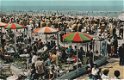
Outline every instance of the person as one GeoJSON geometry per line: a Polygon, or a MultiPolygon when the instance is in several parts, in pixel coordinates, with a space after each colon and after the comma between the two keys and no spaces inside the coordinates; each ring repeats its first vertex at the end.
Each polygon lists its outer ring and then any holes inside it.
{"type": "Polygon", "coordinates": [[[63,37],[62,37],[65,33],[64,32],[62,33],[61,31],[60,36],[60,41],[63,42],[63,37]]]}
{"type": "Polygon", "coordinates": [[[43,43],[41,39],[39,39],[38,43],[38,47],[39,49],[43,47],[43,43]]]}
{"type": "Polygon", "coordinates": [[[83,49],[83,47],[80,47],[78,54],[78,58],[82,61],[80,62],[83,62],[83,56],[85,53],[83,49]]]}
{"type": "Polygon", "coordinates": [[[51,61],[49,56],[45,62],[45,65],[48,66],[49,66],[51,65],[51,61]]]}
{"type": "Polygon", "coordinates": [[[35,79],[36,69],[35,70],[35,65],[34,62],[31,66],[31,72],[30,79],[33,80],[35,79]]]}
{"type": "Polygon", "coordinates": [[[7,53],[8,52],[10,48],[8,43],[4,46],[4,49],[7,53]]]}
{"type": "Polygon", "coordinates": [[[119,63],[120,65],[124,65],[124,42],[119,48],[119,55],[120,59],[119,63]]]}
{"type": "Polygon", "coordinates": [[[107,44],[105,40],[104,41],[103,39],[102,44],[101,52],[103,56],[107,56],[106,54],[107,50],[106,52],[107,48],[107,44]]]}
{"type": "Polygon", "coordinates": [[[113,43],[114,51],[114,55],[117,55],[117,53],[118,41],[116,32],[114,33],[113,34],[113,43]]]}
{"type": "Polygon", "coordinates": [[[4,59],[3,49],[1,47],[0,49],[0,58],[3,59],[4,59]]]}
{"type": "Polygon", "coordinates": [[[54,72],[55,71],[54,66],[51,65],[49,68],[49,79],[53,79],[55,75],[54,72]]]}
{"type": "Polygon", "coordinates": [[[109,56],[112,56],[111,51],[111,44],[110,39],[108,39],[107,44],[107,51],[109,56]]]}
{"type": "Polygon", "coordinates": [[[34,43],[33,48],[34,52],[37,52],[38,50],[38,44],[36,43],[34,43]]]}
{"type": "Polygon", "coordinates": [[[35,63],[36,74],[35,77],[37,79],[41,78],[39,77],[43,78],[44,76],[45,69],[43,60],[40,58],[39,57],[35,63]]]}
{"type": "Polygon", "coordinates": [[[123,26],[122,24],[119,30],[119,38],[120,36],[123,40],[123,26]]]}
{"type": "Polygon", "coordinates": [[[115,70],[114,73],[115,78],[113,79],[119,80],[120,78],[119,79],[120,73],[120,71],[119,70],[115,70]]]}
{"type": "Polygon", "coordinates": [[[73,51],[75,56],[77,53],[77,46],[74,46],[74,47],[73,51]]]}
{"type": "Polygon", "coordinates": [[[96,76],[96,80],[97,79],[101,80],[101,76],[102,72],[100,67],[98,73],[98,75],[96,76]]]}
{"type": "Polygon", "coordinates": [[[93,80],[93,77],[91,73],[90,75],[89,73],[88,78],[87,80],[93,80]]]}
{"type": "Polygon", "coordinates": [[[32,64],[36,62],[38,57],[36,53],[34,53],[32,57],[32,64]]]}
{"type": "Polygon", "coordinates": [[[99,70],[96,64],[94,64],[93,69],[92,67],[91,73],[94,79],[96,79],[98,75],[99,70]]]}
{"type": "Polygon", "coordinates": [[[64,62],[66,61],[67,54],[66,56],[66,49],[63,49],[62,52],[62,60],[61,58],[62,62],[64,62]]]}
{"type": "Polygon", "coordinates": [[[52,44],[51,46],[49,41],[47,44],[48,51],[49,50],[52,48],[52,44]]]}
{"type": "Polygon", "coordinates": [[[51,55],[50,54],[51,60],[51,62],[54,64],[56,64],[57,58],[56,51],[53,51],[51,55]]]}
{"type": "Polygon", "coordinates": [[[70,46],[67,48],[67,53],[69,58],[72,54],[73,52],[72,46],[70,46]]]}
{"type": "Polygon", "coordinates": [[[92,70],[94,62],[93,61],[93,55],[92,51],[88,51],[86,56],[88,57],[87,61],[87,65],[88,63],[90,67],[92,70]]]}
{"type": "Polygon", "coordinates": [[[113,56],[115,51],[113,43],[111,43],[111,58],[113,56]]]}
{"type": "Polygon", "coordinates": [[[102,80],[109,80],[109,75],[108,77],[109,70],[107,69],[105,69],[102,74],[101,77],[102,80]]]}
{"type": "Polygon", "coordinates": [[[6,35],[5,37],[6,33],[4,33],[2,34],[1,43],[2,47],[4,47],[6,42],[6,35]]]}

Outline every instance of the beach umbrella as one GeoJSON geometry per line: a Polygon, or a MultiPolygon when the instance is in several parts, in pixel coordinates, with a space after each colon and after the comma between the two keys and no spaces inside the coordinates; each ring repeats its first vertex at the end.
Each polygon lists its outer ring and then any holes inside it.
{"type": "MultiPolygon", "coordinates": [[[[2,39],[2,27],[3,27],[8,24],[1,22],[0,21],[1,32],[0,36],[2,39]]],[[[1,39],[0,42],[1,44],[1,39]]]]}
{"type": "MultiPolygon", "coordinates": [[[[20,29],[25,28],[25,27],[16,23],[12,23],[5,25],[5,27],[3,28],[8,29],[14,29],[14,34],[16,34],[16,30],[16,29],[20,29]]],[[[15,48],[15,52],[17,48],[16,45],[16,35],[14,36],[15,48]]]]}
{"type": "Polygon", "coordinates": [[[1,22],[0,23],[1,30],[2,32],[2,27],[3,27],[8,24],[1,22]]]}
{"type": "MultiPolygon", "coordinates": [[[[63,42],[73,43],[84,43],[89,42],[93,40],[93,37],[88,34],[80,32],[69,32],[71,33],[67,33],[62,36],[63,40],[63,42]]],[[[78,57],[78,50],[77,52],[77,59],[78,57]]],[[[76,45],[79,46],[78,44],[76,45]]],[[[77,62],[78,64],[78,59],[77,62]]],[[[78,68],[78,65],[77,66],[78,68]]]]}
{"type": "Polygon", "coordinates": [[[2,27],[3,27],[8,24],[1,22],[0,23],[1,30],[2,32],[2,27]]]}
{"type": "Polygon", "coordinates": [[[50,27],[44,27],[42,28],[38,28],[34,29],[34,33],[38,33],[49,34],[57,33],[59,31],[55,29],[50,27]]]}
{"type": "Polygon", "coordinates": [[[3,28],[10,29],[20,29],[25,28],[25,27],[16,23],[12,23],[5,25],[5,27],[3,28]]]}
{"type": "MultiPolygon", "coordinates": [[[[45,37],[47,42],[47,35],[50,34],[54,34],[58,32],[58,30],[54,28],[50,27],[44,27],[42,28],[38,28],[34,29],[34,33],[38,33],[38,34],[42,33],[46,35],[45,37]]],[[[58,38],[59,38],[57,33],[57,45],[59,45],[59,41],[58,38]]]]}
{"type": "Polygon", "coordinates": [[[63,36],[63,41],[65,42],[78,43],[82,43],[89,42],[94,39],[93,38],[93,37],[86,33],[78,32],[72,32],[68,33],[64,35],[63,36]]]}

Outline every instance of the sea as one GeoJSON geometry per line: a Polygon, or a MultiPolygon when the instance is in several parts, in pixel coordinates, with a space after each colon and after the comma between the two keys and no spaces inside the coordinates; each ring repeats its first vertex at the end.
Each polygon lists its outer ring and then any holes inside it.
{"type": "Polygon", "coordinates": [[[54,11],[60,12],[64,14],[73,15],[71,16],[76,15],[78,15],[83,16],[81,15],[96,16],[105,16],[116,17],[120,14],[124,12],[124,10],[123,6],[1,6],[0,9],[0,11],[5,12],[19,11],[23,11],[28,12],[28,11],[33,12],[39,12],[37,13],[42,12],[48,12],[52,11],[50,12],[56,12],[54,11]]]}

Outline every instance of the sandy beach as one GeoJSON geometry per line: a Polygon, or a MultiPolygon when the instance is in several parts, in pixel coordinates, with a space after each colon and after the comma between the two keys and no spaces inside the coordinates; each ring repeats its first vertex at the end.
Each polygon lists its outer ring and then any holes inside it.
{"type": "Polygon", "coordinates": [[[91,78],[95,80],[100,79],[100,80],[114,78],[119,79],[123,79],[124,69],[124,39],[123,34],[124,26],[123,5],[123,1],[115,1],[111,0],[99,1],[91,1],[93,0],[86,1],[80,0],[82,1],[76,0],[72,1],[68,0],[67,1],[63,0],[57,1],[59,0],[48,0],[42,1],[32,0],[30,1],[26,0],[22,1],[8,0],[1,0],[0,17],[0,80],[18,80],[42,80],[47,79],[52,80],[66,77],[68,79],[77,79],[81,80],[85,79],[86,80],[91,78]],[[78,72],[74,76],[76,70],[80,68],[84,68],[86,65],[86,74],[82,75],[78,72]],[[97,62],[95,65],[95,61],[100,61],[98,63],[104,58],[105,60],[106,58],[104,66],[101,63],[100,67],[97,67],[97,62]]]}

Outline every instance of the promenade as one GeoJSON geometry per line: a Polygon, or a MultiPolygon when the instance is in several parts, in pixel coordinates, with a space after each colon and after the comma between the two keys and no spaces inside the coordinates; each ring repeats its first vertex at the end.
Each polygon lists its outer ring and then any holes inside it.
{"type": "MultiPolygon", "coordinates": [[[[109,69],[109,74],[110,78],[113,78],[114,76],[114,72],[115,70],[119,70],[120,72],[120,78],[123,79],[124,79],[124,66],[120,66],[119,63],[119,58],[112,58],[107,60],[109,61],[107,62],[110,62],[100,67],[102,70],[103,71],[105,69],[109,69]]],[[[88,78],[88,74],[86,74],[84,75],[79,77],[75,80],[87,80],[88,78]]]]}
{"type": "MultiPolygon", "coordinates": [[[[124,66],[120,66],[119,63],[119,58],[110,58],[106,61],[108,61],[108,63],[100,67],[102,70],[103,71],[105,69],[109,69],[109,74],[110,78],[113,78],[114,76],[114,72],[115,70],[119,70],[120,72],[120,78],[123,80],[124,78],[124,66]]],[[[81,76],[77,78],[75,79],[77,80],[87,80],[88,78],[88,74],[86,74],[81,76]]],[[[124,41],[124,39],[120,40],[118,40],[119,44],[118,43],[119,47],[124,41]]],[[[118,32],[117,31],[117,33],[118,33],[118,32]]]]}

